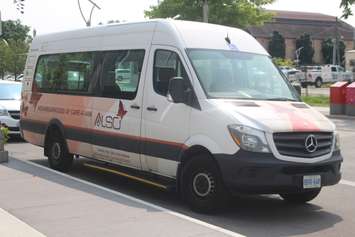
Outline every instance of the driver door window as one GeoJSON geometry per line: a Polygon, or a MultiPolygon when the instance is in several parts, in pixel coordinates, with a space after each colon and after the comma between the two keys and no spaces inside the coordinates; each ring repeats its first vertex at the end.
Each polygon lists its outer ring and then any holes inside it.
{"type": "Polygon", "coordinates": [[[166,50],[157,50],[155,54],[154,64],[153,77],[153,83],[154,91],[162,96],[166,96],[168,92],[168,88],[170,79],[174,77],[182,77],[186,82],[188,78],[185,70],[180,60],[178,55],[174,52],[166,50]]]}

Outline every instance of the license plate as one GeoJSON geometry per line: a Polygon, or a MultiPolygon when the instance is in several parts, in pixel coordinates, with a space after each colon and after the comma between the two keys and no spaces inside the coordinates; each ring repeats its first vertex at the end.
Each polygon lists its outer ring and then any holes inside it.
{"type": "Polygon", "coordinates": [[[312,176],[303,176],[303,188],[305,189],[316,188],[320,188],[321,186],[321,176],[319,175],[314,175],[312,176]]]}

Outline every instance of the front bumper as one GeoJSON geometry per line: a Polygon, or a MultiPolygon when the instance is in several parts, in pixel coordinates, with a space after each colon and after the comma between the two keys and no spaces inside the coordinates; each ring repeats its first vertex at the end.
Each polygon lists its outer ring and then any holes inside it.
{"type": "Polygon", "coordinates": [[[235,155],[228,155],[220,154],[215,156],[221,170],[223,180],[227,188],[233,193],[273,194],[287,192],[299,192],[303,190],[303,176],[308,175],[321,175],[321,186],[327,186],[336,184],[340,181],[341,177],[340,167],[343,160],[340,151],[334,152],[331,158],[323,161],[311,164],[283,161],[278,159],[269,153],[256,153],[239,150],[235,155]]]}
{"type": "Polygon", "coordinates": [[[9,131],[9,135],[20,135],[20,131],[19,120],[14,119],[10,116],[0,116],[0,123],[2,123],[6,125],[8,127],[9,131]]]}

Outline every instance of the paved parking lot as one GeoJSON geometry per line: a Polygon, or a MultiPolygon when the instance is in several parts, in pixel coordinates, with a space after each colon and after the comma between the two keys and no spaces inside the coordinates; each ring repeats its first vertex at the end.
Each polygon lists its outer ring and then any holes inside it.
{"type": "MultiPolygon", "coordinates": [[[[75,166],[69,175],[98,185],[139,199],[152,204],[183,214],[196,220],[200,220],[243,236],[340,236],[355,236],[355,207],[354,203],[355,191],[355,150],[354,146],[355,134],[355,120],[345,120],[335,119],[341,138],[342,153],[345,159],[342,169],[343,177],[341,184],[323,189],[319,197],[307,205],[295,206],[285,203],[276,195],[252,196],[242,196],[234,198],[228,209],[216,215],[203,215],[192,212],[178,199],[174,193],[165,192],[122,178],[108,174],[94,171],[82,165],[85,159],[76,160],[75,166]]],[[[47,167],[47,162],[42,153],[42,149],[20,141],[12,141],[7,146],[11,156],[47,167]]],[[[170,226],[172,233],[180,230],[170,226]]],[[[116,200],[117,205],[126,205],[119,200],[116,200]]],[[[90,205],[86,208],[97,208],[90,205]]],[[[117,213],[117,215],[125,215],[125,213],[117,213]]],[[[93,225],[86,228],[95,228],[93,225]]],[[[93,213],[102,211],[98,209],[93,213]]]]}

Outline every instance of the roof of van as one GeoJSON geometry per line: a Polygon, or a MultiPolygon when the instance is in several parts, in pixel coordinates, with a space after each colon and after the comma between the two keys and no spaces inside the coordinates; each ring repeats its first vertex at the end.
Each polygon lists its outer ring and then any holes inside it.
{"type": "Polygon", "coordinates": [[[32,43],[31,51],[47,51],[50,49],[63,49],[67,47],[71,47],[78,50],[85,47],[90,48],[93,46],[108,49],[121,44],[126,47],[133,48],[147,46],[147,44],[168,45],[179,48],[197,48],[214,49],[233,50],[252,53],[268,55],[266,51],[256,40],[253,36],[242,30],[230,27],[212,24],[197,22],[166,19],[154,19],[141,22],[122,23],[99,26],[39,36],[35,37],[32,43]],[[63,41],[67,42],[64,46],[63,41]],[[104,41],[101,37],[105,37],[104,41]]]}

